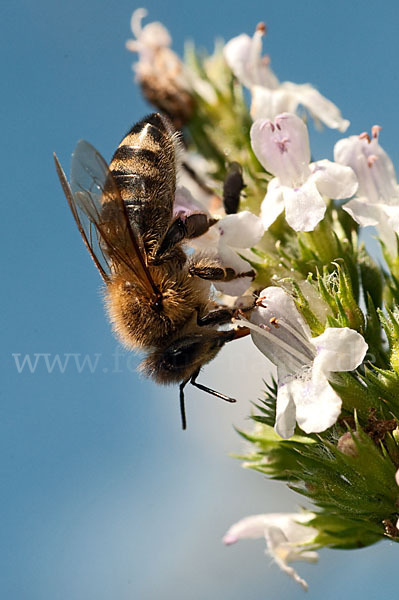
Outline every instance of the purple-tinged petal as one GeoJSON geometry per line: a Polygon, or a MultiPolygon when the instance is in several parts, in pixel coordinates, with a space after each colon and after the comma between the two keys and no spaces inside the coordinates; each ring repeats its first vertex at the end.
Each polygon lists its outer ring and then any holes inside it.
{"type": "Polygon", "coordinates": [[[252,125],[250,134],[252,147],[258,159],[267,171],[278,177],[282,185],[293,187],[298,187],[305,182],[310,173],[309,167],[310,153],[308,134],[306,126],[300,118],[293,114],[283,113],[275,118],[274,121],[266,120],[258,120],[252,125]]]}
{"type": "Polygon", "coordinates": [[[329,198],[338,200],[350,198],[356,193],[358,186],[357,178],[352,168],[324,159],[311,164],[310,168],[312,172],[312,178],[316,185],[319,192],[329,198]]]}
{"type": "Polygon", "coordinates": [[[285,211],[287,223],[296,231],[312,231],[323,218],[326,210],[326,205],[314,182],[310,177],[301,187],[294,189],[287,187],[284,188],[285,211]]]}
{"type": "Polygon", "coordinates": [[[334,149],[334,158],[336,162],[349,166],[353,169],[356,174],[359,183],[358,192],[358,196],[366,197],[369,203],[376,204],[380,203],[389,204],[397,204],[399,201],[399,190],[393,165],[391,160],[387,154],[378,143],[378,133],[371,138],[366,133],[359,136],[352,136],[338,141],[334,149]]]}
{"type": "Polygon", "coordinates": [[[201,203],[194,199],[191,193],[187,188],[183,187],[179,187],[176,189],[173,210],[174,215],[176,216],[180,215],[187,216],[194,213],[205,213],[209,215],[209,213],[205,207],[201,203]]]}

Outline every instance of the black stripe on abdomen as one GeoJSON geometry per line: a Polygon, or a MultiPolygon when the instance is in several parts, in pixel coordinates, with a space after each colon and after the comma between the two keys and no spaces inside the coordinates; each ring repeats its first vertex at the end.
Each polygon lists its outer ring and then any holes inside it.
{"type": "Polygon", "coordinates": [[[146,201],[150,195],[151,196],[158,191],[158,181],[155,177],[134,173],[128,173],[119,170],[111,171],[117,185],[120,190],[126,193],[127,192],[133,196],[146,201]]]}
{"type": "Polygon", "coordinates": [[[118,147],[114,155],[112,161],[116,160],[121,161],[134,159],[145,162],[155,167],[159,166],[160,159],[158,153],[152,150],[128,145],[124,145],[118,147]]]}

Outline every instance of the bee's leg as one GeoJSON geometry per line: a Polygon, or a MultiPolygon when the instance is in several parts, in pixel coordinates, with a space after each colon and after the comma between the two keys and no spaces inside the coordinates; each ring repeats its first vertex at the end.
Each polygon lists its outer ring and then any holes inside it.
{"type": "Polygon", "coordinates": [[[235,403],[236,399],[227,396],[223,394],[196,382],[196,378],[198,377],[200,371],[200,367],[187,379],[181,383],[179,387],[180,393],[180,407],[182,427],[183,430],[186,430],[187,424],[186,419],[185,406],[184,389],[187,384],[190,383],[199,389],[217,397],[223,400],[231,403],[235,403]]]}
{"type": "Polygon", "coordinates": [[[185,405],[184,396],[184,389],[187,384],[190,380],[190,378],[181,383],[179,387],[180,393],[180,409],[181,417],[182,429],[185,430],[187,426],[186,421],[185,405]]]}
{"type": "Polygon", "coordinates": [[[235,403],[236,399],[233,398],[225,395],[217,391],[196,382],[196,378],[198,377],[200,370],[199,368],[195,373],[191,376],[190,381],[191,384],[199,389],[230,403],[235,403]]]}
{"type": "Polygon", "coordinates": [[[254,279],[256,275],[254,269],[246,272],[238,273],[233,269],[234,268],[217,266],[208,266],[205,264],[192,264],[189,269],[190,275],[213,281],[219,281],[228,282],[240,277],[250,277],[254,279]]]}
{"type": "Polygon", "coordinates": [[[200,326],[208,326],[212,325],[228,323],[237,312],[237,309],[231,308],[221,308],[210,311],[209,313],[202,317],[200,317],[198,308],[197,311],[197,324],[200,326]]]}
{"type": "Polygon", "coordinates": [[[163,255],[172,249],[179,243],[185,239],[189,239],[197,237],[207,232],[209,228],[217,221],[209,217],[204,213],[195,213],[186,217],[184,216],[180,216],[175,219],[169,227],[154,256],[154,262],[161,259],[163,255]]]}

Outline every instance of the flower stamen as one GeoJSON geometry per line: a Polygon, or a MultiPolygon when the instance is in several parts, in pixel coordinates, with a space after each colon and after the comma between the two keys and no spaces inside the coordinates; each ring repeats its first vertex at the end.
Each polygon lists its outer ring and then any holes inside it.
{"type": "Polygon", "coordinates": [[[379,135],[380,130],[381,132],[382,127],[378,125],[374,125],[371,130],[372,132],[372,137],[376,139],[378,139],[379,135]]]}
{"type": "Polygon", "coordinates": [[[359,136],[359,140],[360,138],[361,140],[366,139],[370,144],[371,140],[369,135],[368,132],[364,131],[366,132],[362,132],[359,136]]]}
{"type": "MultiPolygon", "coordinates": [[[[246,327],[260,334],[268,339],[283,350],[292,356],[298,359],[303,365],[307,364],[312,360],[306,354],[298,350],[282,340],[277,336],[271,332],[270,327],[268,332],[265,327],[258,326],[244,318],[239,319],[233,318],[232,322],[240,327],[246,327]]],[[[294,336],[298,339],[296,331],[294,336]]],[[[300,340],[300,343],[304,344],[304,341],[300,340]]]]}

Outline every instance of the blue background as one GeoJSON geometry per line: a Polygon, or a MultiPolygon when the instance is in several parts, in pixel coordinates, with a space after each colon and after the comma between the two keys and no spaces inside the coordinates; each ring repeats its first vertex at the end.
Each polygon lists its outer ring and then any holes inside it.
{"type": "MultiPolygon", "coordinates": [[[[232,426],[249,426],[244,420],[270,369],[261,355],[245,340],[226,350],[202,373],[202,381],[241,400],[233,407],[191,389],[187,392],[188,432],[181,433],[176,389],[162,389],[134,374],[137,357],[122,357],[116,374],[113,355],[117,346],[104,315],[99,289],[100,280],[80,240],[56,177],[51,154],[56,150],[67,171],[73,146],[80,137],[90,140],[108,160],[128,127],[149,111],[132,80],[132,55],[125,50],[131,12],[140,5],[122,0],[116,2],[71,0],[67,2],[21,1],[2,5],[2,203],[1,240],[3,244],[1,334],[3,346],[0,413],[0,532],[0,598],[20,600],[148,600],[153,598],[202,600],[220,597],[226,600],[301,597],[302,591],[263,556],[264,541],[244,542],[226,549],[219,540],[230,524],[249,513],[292,511],[304,501],[277,483],[266,482],[260,475],[244,469],[227,453],[243,451],[243,443],[232,426]],[[79,374],[71,361],[64,373],[48,373],[42,361],[34,373],[18,373],[12,353],[101,354],[95,374],[86,370],[79,374]]],[[[265,20],[270,28],[264,47],[280,80],[310,82],[337,104],[352,123],[348,133],[357,134],[376,123],[383,126],[380,142],[399,166],[398,72],[399,20],[396,2],[326,1],[180,2],[147,0],[149,19],[162,21],[172,33],[175,51],[182,52],[186,37],[211,51],[216,36],[227,40],[243,31],[251,34],[258,21],[265,20]]],[[[398,549],[387,542],[357,552],[322,551],[318,567],[298,563],[298,570],[310,583],[309,599],[370,598],[396,593],[398,549]]],[[[310,132],[314,158],[331,158],[338,132],[310,132]]]]}

